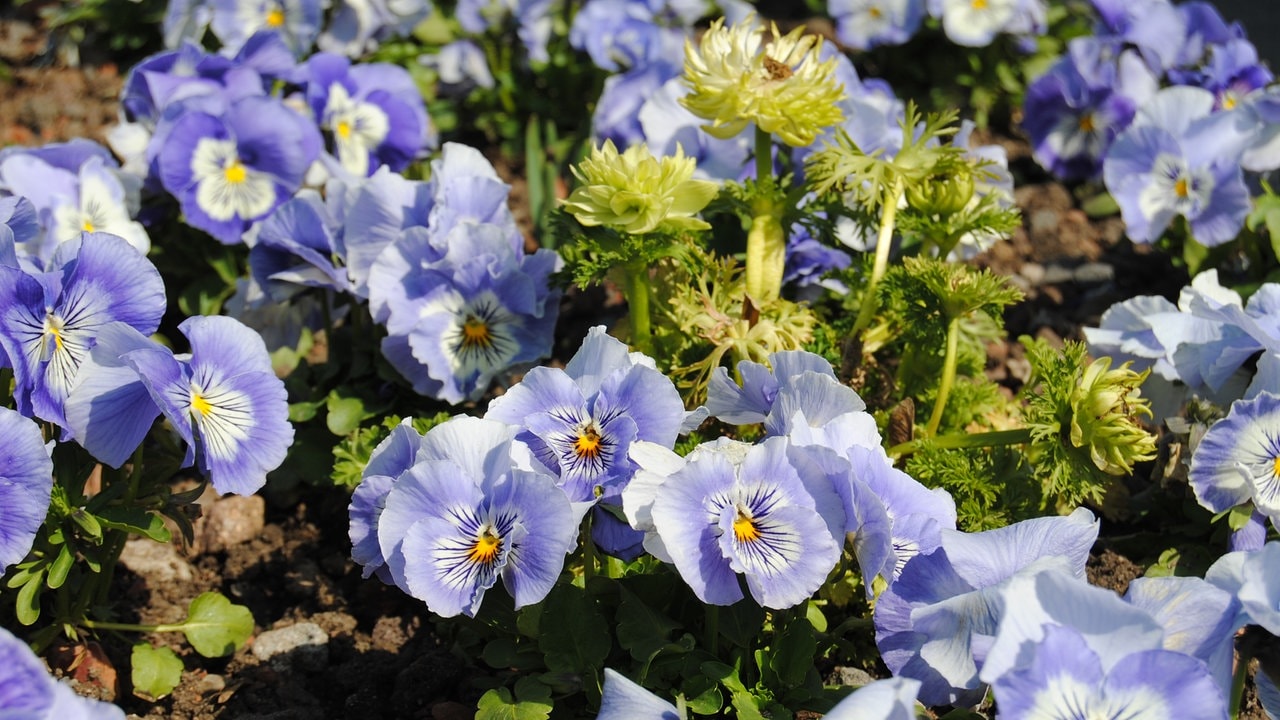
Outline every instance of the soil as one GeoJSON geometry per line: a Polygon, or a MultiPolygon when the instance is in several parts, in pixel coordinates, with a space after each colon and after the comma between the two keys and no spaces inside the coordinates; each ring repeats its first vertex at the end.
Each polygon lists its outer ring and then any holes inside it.
{"type": "MultiPolygon", "coordinates": [[[[175,693],[154,703],[134,696],[112,668],[126,668],[132,637],[102,636],[102,646],[65,649],[50,662],[72,677],[81,693],[113,700],[134,716],[192,719],[392,717],[449,720],[473,717],[482,688],[473,681],[490,673],[477,658],[460,657],[440,642],[425,606],[396,589],[364,578],[351,560],[347,530],[347,494],[339,490],[313,490],[304,504],[224,507],[225,499],[206,504],[206,528],[222,515],[220,530],[190,548],[166,547],[143,549],[116,575],[118,606],[122,619],[148,623],[181,621],[192,597],[216,589],[252,610],[257,627],[251,643],[227,659],[201,659],[177,636],[153,635],[151,643],[167,644],[182,656],[187,669],[175,693]],[[270,632],[292,627],[308,636],[310,643],[274,658],[261,648],[270,632]]],[[[1045,178],[1030,158],[1025,143],[1003,139],[1019,182],[1016,197],[1024,216],[1023,228],[979,257],[977,263],[1012,279],[1027,295],[1006,319],[1010,342],[991,349],[990,376],[1013,391],[1025,380],[1028,367],[1016,338],[1024,334],[1060,341],[1075,338],[1113,302],[1142,293],[1175,296],[1187,279],[1160,254],[1125,241],[1119,219],[1090,220],[1068,189],[1045,178]]],[[[33,145],[85,136],[101,142],[116,119],[116,100],[123,80],[114,64],[67,67],[48,50],[38,16],[30,9],[0,11],[0,145],[33,145]]],[[[1094,554],[1088,566],[1091,582],[1122,592],[1143,568],[1109,547],[1094,554]]],[[[596,291],[571,304],[564,321],[584,328],[597,321],[601,306],[617,307],[619,298],[596,291]]],[[[1264,717],[1251,698],[1243,717],[1264,717]]]]}

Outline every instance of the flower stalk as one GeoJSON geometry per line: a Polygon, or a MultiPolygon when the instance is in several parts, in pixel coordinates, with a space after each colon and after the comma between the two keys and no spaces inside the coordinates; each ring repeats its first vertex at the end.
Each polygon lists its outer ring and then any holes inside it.
{"type": "Polygon", "coordinates": [[[941,378],[937,396],[926,427],[926,436],[931,437],[935,435],[941,422],[944,410],[956,378],[957,373],[960,321],[960,317],[952,317],[948,324],[946,346],[941,378]]]}
{"type": "Polygon", "coordinates": [[[876,252],[872,272],[865,289],[860,309],[851,334],[859,334],[868,328],[878,307],[877,288],[887,271],[893,233],[895,228],[898,205],[905,191],[905,185],[901,177],[885,191],[881,220],[877,237],[876,252]]]}
{"type": "Polygon", "coordinates": [[[624,268],[624,293],[626,297],[631,327],[631,343],[637,351],[652,355],[651,296],[652,292],[648,266],[642,263],[634,262],[624,268]]]}

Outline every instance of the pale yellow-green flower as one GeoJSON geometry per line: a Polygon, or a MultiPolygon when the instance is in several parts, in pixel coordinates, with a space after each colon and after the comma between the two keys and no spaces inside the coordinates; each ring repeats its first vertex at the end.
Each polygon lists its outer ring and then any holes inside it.
{"type": "Polygon", "coordinates": [[[702,128],[717,138],[731,138],[752,123],[791,146],[808,146],[823,129],[842,122],[843,114],[838,104],[845,96],[843,85],[835,79],[836,61],[834,57],[824,62],[819,60],[822,39],[799,28],[781,37],[775,24],[770,24],[771,39],[766,43],[762,30],[753,17],[725,29],[723,17],[715,22],[703,35],[697,48],[687,39],[685,46],[684,80],[691,90],[680,102],[697,116],[712,122],[702,128]]]}
{"type": "Polygon", "coordinates": [[[696,167],[695,159],[685,156],[679,145],[674,156],[654,157],[644,144],[636,144],[620,154],[611,141],[606,140],[602,147],[593,147],[590,156],[571,170],[580,183],[564,203],[565,208],[585,226],[609,226],[630,234],[645,234],[656,230],[673,231],[705,229],[710,225],[694,216],[714,198],[720,188],[717,182],[691,179],[696,167]]]}
{"type": "Polygon", "coordinates": [[[1103,472],[1117,476],[1132,473],[1134,463],[1154,459],[1156,455],[1155,437],[1137,424],[1136,415],[1151,415],[1147,399],[1140,397],[1140,385],[1150,371],[1139,373],[1130,369],[1127,362],[1115,369],[1110,369],[1111,358],[1103,357],[1092,362],[1085,371],[1071,397],[1073,411],[1070,432],[1071,443],[1080,448],[1087,448],[1094,463],[1103,472]]]}

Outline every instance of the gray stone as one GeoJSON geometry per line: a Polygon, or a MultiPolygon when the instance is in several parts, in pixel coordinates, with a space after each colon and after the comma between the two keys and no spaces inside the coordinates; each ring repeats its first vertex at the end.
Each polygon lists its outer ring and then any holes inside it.
{"type": "Polygon", "coordinates": [[[1019,269],[1019,275],[1027,281],[1032,286],[1037,286],[1043,283],[1046,273],[1045,267],[1039,263],[1027,262],[1019,269]]]}
{"type": "Polygon", "coordinates": [[[209,505],[204,508],[204,526],[200,537],[203,551],[209,553],[218,552],[253,539],[261,533],[265,524],[265,501],[261,496],[226,496],[209,505]]]}
{"type": "Polygon", "coordinates": [[[194,569],[180,554],[174,544],[162,543],[145,538],[137,537],[127,541],[120,556],[120,562],[131,571],[156,583],[171,582],[185,583],[194,580],[194,569]]]}
{"type": "Polygon", "coordinates": [[[261,661],[268,662],[273,669],[283,672],[294,668],[307,671],[319,671],[327,668],[329,659],[329,636],[320,626],[310,622],[302,622],[290,626],[263,632],[255,638],[252,650],[254,656],[261,661]]]}
{"type": "Polygon", "coordinates": [[[830,677],[830,683],[846,686],[860,687],[874,682],[875,678],[865,671],[858,668],[843,666],[837,666],[833,671],[830,677]]]}
{"type": "Polygon", "coordinates": [[[1115,273],[1114,267],[1108,263],[1094,262],[1090,262],[1082,265],[1076,268],[1074,274],[1074,279],[1077,283],[1084,284],[1099,284],[1108,282],[1114,279],[1115,273]]]}

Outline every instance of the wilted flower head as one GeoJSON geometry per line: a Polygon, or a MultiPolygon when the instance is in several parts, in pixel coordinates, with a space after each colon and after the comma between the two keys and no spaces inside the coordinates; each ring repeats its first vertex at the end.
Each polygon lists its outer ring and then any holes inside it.
{"type": "Polygon", "coordinates": [[[845,95],[845,90],[835,77],[836,63],[833,58],[822,62],[817,55],[823,39],[799,28],[781,37],[775,24],[770,26],[771,40],[764,45],[760,26],[751,18],[725,29],[723,18],[713,23],[703,35],[697,49],[690,40],[685,43],[685,81],[693,91],[680,102],[696,115],[712,122],[702,127],[709,133],[720,138],[732,137],[753,123],[763,131],[776,135],[790,146],[806,146],[812,143],[823,129],[841,122],[844,116],[838,104],[845,95]]]}
{"type": "Polygon", "coordinates": [[[565,208],[581,223],[588,226],[609,225],[629,234],[643,234],[661,229],[671,231],[706,229],[710,225],[693,216],[709,203],[718,191],[718,183],[692,179],[696,163],[678,148],[675,156],[655,158],[645,145],[637,144],[619,154],[612,142],[606,140],[602,147],[593,148],[591,156],[572,169],[581,184],[565,202],[565,208]]]}
{"type": "Polygon", "coordinates": [[[1140,386],[1150,371],[1139,373],[1131,370],[1127,362],[1117,369],[1110,369],[1111,358],[1103,357],[1092,362],[1085,371],[1072,396],[1073,409],[1070,432],[1070,442],[1077,447],[1088,448],[1091,459],[1100,470],[1112,475],[1123,475],[1132,472],[1134,463],[1155,458],[1155,437],[1136,422],[1136,415],[1150,415],[1148,401],[1140,396],[1140,386]]]}

